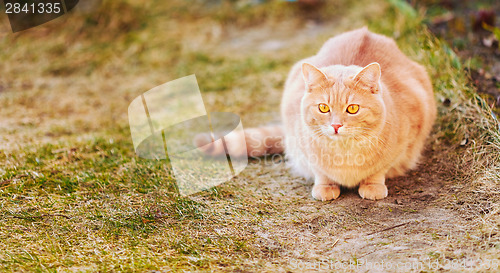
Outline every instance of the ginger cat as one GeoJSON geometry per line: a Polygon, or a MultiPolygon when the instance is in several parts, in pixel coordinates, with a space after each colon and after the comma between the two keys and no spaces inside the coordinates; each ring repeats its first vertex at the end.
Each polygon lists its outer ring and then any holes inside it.
{"type": "Polygon", "coordinates": [[[426,139],[430,132],[436,115],[436,109],[431,82],[424,68],[412,61],[403,54],[392,39],[369,32],[366,27],[339,35],[327,41],[316,55],[301,61],[293,67],[287,80],[281,106],[285,135],[285,150],[293,169],[306,178],[314,178],[313,197],[323,201],[337,198],[340,193],[340,186],[351,187],[359,186],[359,193],[362,198],[374,200],[385,198],[388,192],[384,179],[401,175],[416,166],[426,139]]]}
{"type": "MultiPolygon", "coordinates": [[[[245,134],[248,156],[258,156],[282,151],[278,147],[284,136],[284,149],[290,165],[295,173],[309,179],[315,179],[311,195],[316,199],[326,201],[340,197],[340,186],[352,188],[359,185],[359,195],[363,198],[374,200],[385,198],[389,194],[384,179],[402,175],[409,169],[415,168],[436,116],[436,109],[431,82],[425,69],[405,56],[391,38],[369,32],[366,27],[339,35],[327,41],[316,55],[300,61],[293,66],[285,85],[281,106],[282,127],[268,127],[245,130],[245,134]]],[[[228,135],[225,142],[230,146],[238,146],[237,136],[228,135]]],[[[223,148],[209,147],[212,155],[223,148]]],[[[200,147],[208,142],[198,139],[197,143],[200,147]]]]}

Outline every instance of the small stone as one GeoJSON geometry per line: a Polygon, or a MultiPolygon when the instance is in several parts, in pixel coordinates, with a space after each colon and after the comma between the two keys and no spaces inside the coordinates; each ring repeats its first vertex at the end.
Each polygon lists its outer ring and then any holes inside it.
{"type": "Polygon", "coordinates": [[[489,36],[482,39],[482,41],[483,45],[490,48],[491,47],[492,47],[496,39],[494,35],[493,34],[489,36]]]}

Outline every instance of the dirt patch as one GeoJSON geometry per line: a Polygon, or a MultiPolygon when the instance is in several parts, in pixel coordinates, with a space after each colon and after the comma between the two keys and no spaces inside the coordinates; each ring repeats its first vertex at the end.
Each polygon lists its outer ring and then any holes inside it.
{"type": "MultiPolygon", "coordinates": [[[[345,189],[337,200],[326,202],[314,201],[311,196],[312,183],[290,176],[283,163],[271,163],[253,162],[240,176],[235,186],[244,187],[258,197],[266,197],[266,202],[277,211],[265,215],[259,225],[253,227],[253,233],[257,238],[257,243],[263,251],[272,253],[273,262],[290,269],[304,267],[313,270],[315,266],[326,266],[356,264],[357,269],[369,270],[368,263],[384,262],[402,266],[409,262],[408,266],[422,266],[421,270],[429,269],[429,263],[439,264],[440,268],[446,268],[446,263],[458,258],[475,256],[474,251],[467,247],[480,237],[472,238],[471,223],[464,214],[459,213],[453,206],[455,189],[454,178],[450,174],[457,167],[456,162],[450,161],[442,151],[426,151],[421,164],[418,169],[405,176],[388,180],[389,197],[378,201],[369,201],[360,198],[356,189],[345,189]],[[463,239],[469,235],[468,241],[463,239]]],[[[392,271],[385,267],[380,272],[392,271]]]]}

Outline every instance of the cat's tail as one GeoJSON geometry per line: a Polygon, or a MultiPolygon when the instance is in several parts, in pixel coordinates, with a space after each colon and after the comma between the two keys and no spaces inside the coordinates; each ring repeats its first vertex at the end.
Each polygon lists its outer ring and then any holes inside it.
{"type": "Polygon", "coordinates": [[[258,157],[266,155],[283,153],[284,149],[283,143],[284,137],[284,133],[281,125],[275,125],[271,126],[245,129],[244,132],[240,131],[234,131],[220,137],[215,134],[215,142],[211,134],[206,133],[197,135],[194,140],[196,146],[205,153],[213,156],[224,155],[229,151],[232,156],[240,156],[258,157]]]}

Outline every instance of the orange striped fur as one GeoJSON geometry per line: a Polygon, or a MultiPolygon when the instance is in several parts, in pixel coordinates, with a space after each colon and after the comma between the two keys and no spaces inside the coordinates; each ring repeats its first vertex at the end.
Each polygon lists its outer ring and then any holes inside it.
{"type": "Polygon", "coordinates": [[[415,168],[436,116],[436,107],[431,82],[425,68],[411,60],[402,53],[391,38],[372,33],[366,27],[341,34],[327,41],[316,55],[298,62],[292,69],[287,80],[281,105],[281,111],[285,133],[285,150],[293,170],[304,177],[314,179],[312,194],[314,198],[321,200],[329,200],[337,198],[340,193],[340,186],[349,187],[359,187],[358,191],[361,197],[374,200],[386,197],[388,192],[385,182],[386,178],[403,175],[407,170],[415,168]],[[350,105],[357,105],[359,109],[354,115],[348,112],[350,105]],[[322,110],[329,108],[327,112],[321,112],[318,105],[323,103],[322,110]]]}
{"type": "MultiPolygon", "coordinates": [[[[232,151],[232,156],[241,156],[258,157],[271,154],[283,153],[283,131],[281,125],[276,125],[274,126],[268,126],[257,128],[252,128],[244,130],[244,133],[240,132],[232,132],[226,135],[223,135],[224,142],[212,142],[212,136],[209,134],[201,134],[196,136],[195,140],[195,144],[205,153],[213,156],[226,154],[224,144],[226,145],[226,149],[232,151]],[[246,154],[244,148],[246,144],[246,154]]],[[[221,136],[215,135],[216,140],[221,136]]]]}

